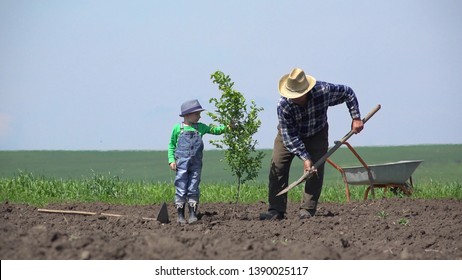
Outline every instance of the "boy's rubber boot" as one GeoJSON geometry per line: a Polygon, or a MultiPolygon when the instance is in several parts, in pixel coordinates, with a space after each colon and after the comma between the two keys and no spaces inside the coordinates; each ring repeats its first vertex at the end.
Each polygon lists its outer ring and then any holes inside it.
{"type": "Polygon", "coordinates": [[[188,204],[189,208],[189,221],[188,219],[189,224],[192,224],[198,221],[197,214],[197,203],[190,203],[188,204]]]}
{"type": "Polygon", "coordinates": [[[175,205],[177,209],[177,214],[178,214],[177,218],[177,222],[180,224],[186,224],[185,215],[185,203],[179,203],[175,205]]]}

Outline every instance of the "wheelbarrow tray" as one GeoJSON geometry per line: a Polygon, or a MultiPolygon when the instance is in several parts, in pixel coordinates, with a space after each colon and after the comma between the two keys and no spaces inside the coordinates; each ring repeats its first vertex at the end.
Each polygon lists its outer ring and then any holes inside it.
{"type": "MultiPolygon", "coordinates": [[[[407,161],[401,161],[382,164],[368,165],[372,176],[373,184],[403,184],[410,178],[412,174],[422,161],[423,160],[409,160],[407,161]]],[[[344,173],[348,184],[355,185],[368,185],[372,182],[369,181],[368,173],[365,167],[361,166],[356,167],[349,167],[343,168],[344,173]]]]}

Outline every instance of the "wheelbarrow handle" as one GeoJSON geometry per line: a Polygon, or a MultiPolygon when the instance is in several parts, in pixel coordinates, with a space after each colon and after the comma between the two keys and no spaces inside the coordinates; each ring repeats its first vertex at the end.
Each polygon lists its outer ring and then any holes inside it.
{"type": "MultiPolygon", "coordinates": [[[[313,167],[316,169],[320,167],[337,149],[353,135],[356,133],[352,130],[344,136],[340,141],[336,141],[334,146],[330,149],[329,149],[327,153],[315,163],[313,167]]],[[[303,174],[300,178],[287,187],[285,188],[276,195],[278,196],[288,192],[289,190],[298,185],[304,181],[310,178],[314,173],[315,172],[308,171],[303,174]]],[[[380,103],[370,111],[363,119],[363,123],[366,123],[381,107],[380,103]]]]}

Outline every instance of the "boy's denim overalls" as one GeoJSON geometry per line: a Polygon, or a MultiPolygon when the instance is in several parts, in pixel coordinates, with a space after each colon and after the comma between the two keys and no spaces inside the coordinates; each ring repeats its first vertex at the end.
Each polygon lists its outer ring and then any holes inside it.
{"type": "Polygon", "coordinates": [[[195,205],[199,202],[199,193],[200,195],[199,187],[201,175],[203,151],[204,146],[201,135],[197,130],[197,124],[194,125],[195,131],[184,131],[183,123],[181,123],[181,128],[175,152],[175,156],[177,165],[177,171],[175,179],[176,192],[175,197],[175,205],[187,203],[195,205]]]}

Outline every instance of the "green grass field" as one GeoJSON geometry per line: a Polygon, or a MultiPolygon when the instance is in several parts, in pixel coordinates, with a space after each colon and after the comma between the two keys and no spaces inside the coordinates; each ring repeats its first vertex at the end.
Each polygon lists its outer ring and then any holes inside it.
{"type": "MultiPolygon", "coordinates": [[[[102,201],[127,204],[146,204],[172,200],[174,194],[173,181],[176,174],[168,168],[166,151],[0,151],[0,200],[41,205],[53,202],[74,201],[102,201]]],[[[355,149],[368,164],[378,164],[403,160],[420,160],[424,161],[412,175],[416,188],[413,196],[424,198],[451,198],[462,199],[462,145],[421,145],[415,146],[380,147],[360,147],[355,149]]],[[[201,191],[201,199],[205,202],[234,201],[236,192],[235,182],[223,160],[223,151],[205,151],[201,191]]],[[[240,202],[267,201],[267,186],[268,168],[271,157],[271,150],[264,150],[266,156],[263,161],[263,166],[256,180],[243,186],[240,195],[240,202]]],[[[327,164],[322,200],[344,202],[345,198],[344,185],[339,172],[327,164]]],[[[358,161],[347,148],[341,148],[330,158],[342,167],[359,165],[358,161]]],[[[301,160],[295,159],[292,167],[291,182],[303,174],[301,160]]],[[[352,199],[357,200],[362,198],[366,186],[351,186],[352,199]]],[[[300,186],[289,193],[289,200],[299,201],[301,194],[300,186]]]]}
{"type": "MultiPolygon", "coordinates": [[[[166,151],[17,151],[0,151],[0,178],[11,178],[20,171],[53,178],[72,179],[82,179],[98,174],[117,176],[128,180],[170,183],[174,179],[175,173],[168,168],[166,151]]],[[[424,161],[413,174],[417,182],[427,182],[431,181],[450,182],[462,180],[462,144],[460,145],[432,145],[381,147],[357,147],[357,151],[368,164],[377,164],[405,160],[420,160],[424,161]]],[[[204,153],[203,181],[211,183],[232,183],[234,179],[223,160],[223,151],[211,150],[204,153]]],[[[348,149],[340,148],[331,158],[342,167],[360,165],[358,161],[348,149]]],[[[271,150],[264,150],[265,156],[257,181],[266,183],[271,157],[271,150]]],[[[342,181],[339,172],[327,164],[326,173],[326,183],[332,183],[342,181]]],[[[302,175],[302,162],[296,158],[293,163],[291,174],[291,178],[295,179],[302,175]]]]}

